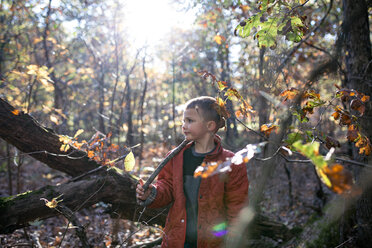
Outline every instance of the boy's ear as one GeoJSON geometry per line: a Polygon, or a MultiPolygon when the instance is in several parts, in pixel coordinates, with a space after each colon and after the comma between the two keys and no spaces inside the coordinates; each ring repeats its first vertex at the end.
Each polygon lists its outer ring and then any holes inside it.
{"type": "Polygon", "coordinates": [[[214,121],[208,121],[207,124],[207,129],[210,131],[215,131],[217,128],[217,123],[214,121]]]}

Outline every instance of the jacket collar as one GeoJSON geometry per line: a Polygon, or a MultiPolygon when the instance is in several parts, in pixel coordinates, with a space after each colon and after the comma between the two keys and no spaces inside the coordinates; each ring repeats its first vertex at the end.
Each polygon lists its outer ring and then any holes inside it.
{"type": "MultiPolygon", "coordinates": [[[[214,138],[214,141],[216,145],[216,147],[213,151],[213,152],[207,155],[206,158],[208,160],[215,158],[219,155],[220,155],[222,151],[221,138],[220,136],[216,134],[214,138]]],[[[183,150],[183,151],[191,147],[194,143],[194,141],[190,141],[185,147],[183,150]]]]}

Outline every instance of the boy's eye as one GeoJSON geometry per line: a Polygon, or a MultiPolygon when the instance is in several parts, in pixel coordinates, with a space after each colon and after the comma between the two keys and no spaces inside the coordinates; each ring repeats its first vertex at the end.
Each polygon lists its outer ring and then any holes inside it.
{"type": "Polygon", "coordinates": [[[184,122],[182,123],[190,123],[195,121],[191,119],[186,119],[182,121],[184,122]]]}

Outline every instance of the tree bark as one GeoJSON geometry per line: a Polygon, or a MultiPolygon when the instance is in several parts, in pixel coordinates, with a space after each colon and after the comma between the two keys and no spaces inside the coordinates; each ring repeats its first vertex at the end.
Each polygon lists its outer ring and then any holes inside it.
{"type": "Polygon", "coordinates": [[[0,137],[20,150],[25,153],[30,153],[31,156],[52,168],[66,173],[71,176],[76,176],[93,169],[99,166],[94,162],[89,160],[85,153],[71,148],[66,152],[61,152],[60,148],[62,144],[59,140],[60,137],[52,130],[42,126],[33,118],[31,116],[20,111],[17,115],[11,112],[16,110],[9,104],[7,102],[0,98],[0,137]]]}
{"type": "MultiPolygon", "coordinates": [[[[62,195],[59,199],[63,199],[63,204],[74,212],[98,202],[101,201],[112,204],[115,212],[122,218],[134,220],[135,216],[136,207],[135,186],[137,181],[128,174],[121,175],[113,170],[97,170],[96,172],[80,178],[58,186],[46,186],[41,189],[6,198],[0,198],[0,233],[8,233],[22,227],[27,226],[30,221],[56,216],[60,213],[54,209],[48,208],[40,198],[45,198],[49,201],[58,196],[62,195]]],[[[85,152],[77,151],[71,148],[65,153],[60,152],[59,148],[63,144],[59,141],[59,137],[51,130],[41,126],[37,121],[27,114],[20,112],[18,114],[12,106],[0,98],[0,137],[15,146],[21,151],[27,153],[32,153],[31,156],[43,162],[50,167],[68,174],[72,176],[77,176],[99,167],[97,163],[89,160],[86,156],[85,152]],[[69,156],[65,155],[69,152],[69,156]]],[[[158,215],[158,217],[153,219],[151,223],[164,224],[166,211],[160,209],[158,210],[147,210],[143,215],[142,220],[146,220],[158,215]]]]}
{"type": "MultiPolygon", "coordinates": [[[[345,59],[346,73],[345,86],[355,90],[366,95],[372,96],[372,60],[370,34],[368,16],[368,10],[367,1],[363,0],[343,0],[344,14],[343,32],[345,39],[345,46],[346,54],[345,59]]],[[[349,211],[345,224],[343,236],[346,241],[349,235],[353,235],[352,243],[358,247],[370,247],[372,239],[372,188],[370,184],[364,191],[362,195],[356,203],[349,211]]],[[[372,115],[372,101],[368,102],[364,116],[359,120],[363,132],[371,141],[372,137],[372,130],[370,126],[372,115]]],[[[359,155],[357,149],[353,149],[354,159],[368,163],[368,158],[359,155]]],[[[358,168],[355,172],[358,182],[365,173],[365,171],[360,171],[358,168]]]]}

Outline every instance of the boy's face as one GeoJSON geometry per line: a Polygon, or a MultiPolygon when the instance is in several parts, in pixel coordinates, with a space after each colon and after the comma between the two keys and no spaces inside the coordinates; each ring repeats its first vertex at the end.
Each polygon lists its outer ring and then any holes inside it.
{"type": "Polygon", "coordinates": [[[208,128],[208,122],[203,119],[201,110],[197,111],[196,109],[192,108],[185,110],[183,116],[183,122],[182,129],[186,139],[195,141],[196,140],[200,140],[204,138],[208,133],[210,131],[208,128]]]}

